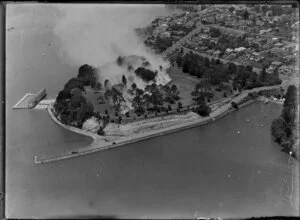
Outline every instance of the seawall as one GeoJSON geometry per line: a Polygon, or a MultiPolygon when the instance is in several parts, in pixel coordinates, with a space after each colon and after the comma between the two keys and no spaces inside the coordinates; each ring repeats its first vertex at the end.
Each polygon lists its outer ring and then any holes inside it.
{"type": "Polygon", "coordinates": [[[100,151],[118,147],[128,144],[137,142],[145,140],[163,135],[181,131],[183,130],[192,128],[203,125],[208,123],[219,119],[227,115],[231,112],[236,110],[231,108],[220,114],[214,117],[201,118],[201,121],[195,121],[187,123],[188,122],[183,122],[182,124],[176,125],[169,128],[160,129],[151,134],[147,133],[142,134],[135,137],[129,138],[118,143],[114,142],[109,144],[105,146],[99,146],[101,143],[97,143],[98,135],[90,132],[84,131],[84,130],[62,124],[56,117],[53,112],[50,105],[48,111],[51,118],[58,124],[65,128],[80,134],[85,135],[90,137],[94,140],[92,144],[86,147],[86,149],[80,149],[76,154],[72,154],[72,152],[62,155],[55,157],[40,159],[37,157],[35,157],[34,162],[35,164],[48,163],[76,157],[81,156],[100,151]],[[90,149],[93,144],[94,148],[90,149]]]}

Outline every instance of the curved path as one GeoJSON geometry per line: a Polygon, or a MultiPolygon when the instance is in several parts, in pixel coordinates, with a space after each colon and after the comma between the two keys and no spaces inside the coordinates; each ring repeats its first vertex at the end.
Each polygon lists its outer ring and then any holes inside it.
{"type": "Polygon", "coordinates": [[[67,153],[63,153],[55,157],[47,158],[42,158],[35,156],[34,163],[37,164],[53,162],[76,157],[100,151],[107,149],[118,147],[123,145],[140,141],[148,139],[154,137],[190,128],[205,124],[220,118],[226,115],[232,111],[231,104],[231,100],[237,103],[247,96],[251,92],[258,91],[267,89],[278,88],[286,82],[284,82],[280,85],[266,87],[262,87],[244,91],[237,96],[233,98],[229,101],[215,109],[210,115],[209,117],[202,117],[198,119],[188,120],[184,120],[178,121],[178,124],[169,127],[158,129],[154,129],[148,132],[137,134],[131,136],[119,137],[116,140],[116,137],[102,136],[84,130],[69,126],[63,124],[57,119],[52,110],[53,104],[49,105],[48,110],[49,114],[54,121],[59,125],[74,132],[88,136],[93,139],[93,143],[85,147],[67,153]]]}

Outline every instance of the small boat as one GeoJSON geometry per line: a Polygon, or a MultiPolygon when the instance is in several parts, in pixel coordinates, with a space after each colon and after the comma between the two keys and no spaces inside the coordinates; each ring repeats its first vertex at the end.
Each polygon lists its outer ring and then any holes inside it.
{"type": "Polygon", "coordinates": [[[261,127],[265,126],[263,125],[265,124],[260,124],[261,127]]]}
{"type": "Polygon", "coordinates": [[[44,53],[41,55],[45,56],[47,54],[44,53]]]}
{"type": "Polygon", "coordinates": [[[247,122],[250,122],[250,119],[246,119],[247,122]]]}
{"type": "Polygon", "coordinates": [[[240,134],[240,131],[237,131],[237,134],[240,134]]]}

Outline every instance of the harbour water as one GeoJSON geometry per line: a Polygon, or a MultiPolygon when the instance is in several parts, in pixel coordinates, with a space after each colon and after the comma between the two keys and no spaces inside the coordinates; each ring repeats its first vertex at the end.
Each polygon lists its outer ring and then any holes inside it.
{"type": "Polygon", "coordinates": [[[232,217],[282,215],[299,215],[299,198],[291,192],[298,186],[293,183],[293,167],[297,165],[295,161],[280,151],[279,146],[273,142],[270,133],[271,121],[280,114],[282,106],[274,103],[264,104],[256,102],[210,124],[97,153],[59,162],[39,165],[34,165],[34,156],[63,150],[67,150],[86,145],[92,140],[86,137],[71,132],[60,127],[53,122],[45,110],[12,110],[12,107],[22,95],[38,88],[47,88],[48,98],[54,98],[67,80],[77,74],[77,66],[71,66],[61,61],[58,55],[60,44],[52,33],[50,20],[46,25],[34,29],[18,28],[7,33],[6,54],[7,59],[6,72],[6,217],[15,218],[40,218],[86,216],[102,215],[139,218],[144,217],[158,218],[183,217],[193,217],[196,210],[200,216],[215,216],[232,217]]]}

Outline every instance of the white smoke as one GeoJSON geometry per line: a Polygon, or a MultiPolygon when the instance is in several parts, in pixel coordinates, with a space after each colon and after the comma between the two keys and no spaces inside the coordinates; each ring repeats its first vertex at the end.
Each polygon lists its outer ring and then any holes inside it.
{"type": "Polygon", "coordinates": [[[61,58],[72,65],[80,66],[84,64],[88,64],[100,68],[100,77],[103,84],[104,79],[109,79],[112,84],[121,83],[122,75],[129,77],[142,89],[146,84],[141,80],[132,72],[123,69],[116,65],[115,60],[120,56],[124,56],[135,55],[145,57],[151,64],[151,70],[158,70],[159,72],[156,79],[158,84],[164,84],[171,80],[165,70],[169,64],[160,57],[152,53],[149,49],[144,47],[142,41],[136,34],[134,28],[142,27],[149,24],[155,16],[155,11],[159,11],[159,15],[168,13],[163,5],[152,6],[150,5],[126,5],[104,4],[94,5],[88,4],[86,5],[64,5],[59,7],[61,15],[54,29],[54,34],[62,41],[62,45],[60,53],[61,58]],[[163,71],[159,71],[160,65],[163,67],[163,71]]]}

